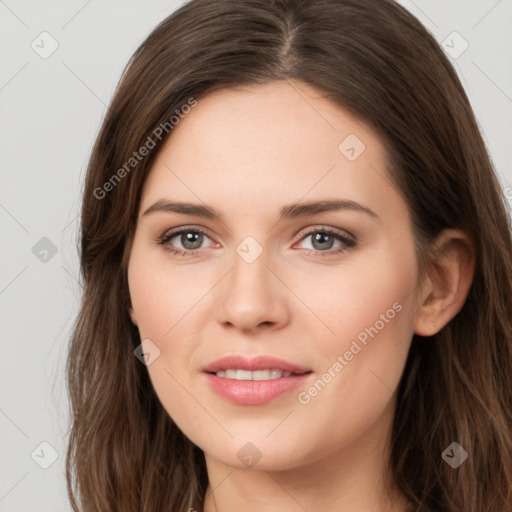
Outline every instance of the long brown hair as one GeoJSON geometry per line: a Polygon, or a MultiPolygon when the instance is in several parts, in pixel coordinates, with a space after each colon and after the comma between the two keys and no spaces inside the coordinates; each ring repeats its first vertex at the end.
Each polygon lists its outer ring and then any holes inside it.
{"type": "Polygon", "coordinates": [[[70,345],[66,370],[72,411],[72,423],[66,461],[68,492],[74,510],[142,512],[202,510],[207,481],[204,453],[179,430],[156,397],[145,366],[133,355],[141,341],[136,327],[130,322],[127,265],[144,181],[159,149],[172,133],[171,118],[178,122],[185,108],[214,90],[249,84],[263,84],[278,80],[298,80],[311,85],[378,132],[388,151],[390,177],[410,208],[420,269],[428,262],[430,244],[444,228],[462,229],[473,243],[476,255],[475,277],[463,308],[440,332],[429,338],[414,336],[399,388],[389,464],[390,473],[415,511],[478,512],[504,512],[512,510],[512,245],[510,212],[465,92],[454,69],[434,39],[414,16],[391,0],[191,0],[159,24],[137,50],[124,71],[93,148],[84,185],[81,222],[81,273],[83,297],[70,345]],[[467,460],[455,470],[442,459],[442,452],[455,440],[470,454],[467,460]],[[157,144],[143,159],[133,156],[143,145],[149,146],[149,137],[157,144]]]}

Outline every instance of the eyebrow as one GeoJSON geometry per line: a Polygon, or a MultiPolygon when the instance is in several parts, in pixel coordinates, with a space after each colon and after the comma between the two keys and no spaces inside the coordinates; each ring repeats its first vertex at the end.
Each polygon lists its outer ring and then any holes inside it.
{"type": "MultiPolygon", "coordinates": [[[[331,211],[348,210],[361,212],[377,219],[380,217],[372,210],[366,206],[350,200],[342,199],[336,200],[326,200],[304,203],[295,203],[283,206],[280,210],[280,220],[310,216],[321,213],[331,211]]],[[[171,212],[202,217],[218,221],[223,222],[221,214],[215,209],[209,206],[205,205],[183,202],[171,201],[161,199],[148,208],[142,215],[145,216],[155,212],[171,212]]]]}

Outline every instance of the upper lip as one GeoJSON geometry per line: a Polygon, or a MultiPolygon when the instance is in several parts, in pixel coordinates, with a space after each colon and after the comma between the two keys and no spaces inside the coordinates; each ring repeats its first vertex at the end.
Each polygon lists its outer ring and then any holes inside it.
{"type": "Polygon", "coordinates": [[[250,358],[239,355],[230,355],[216,360],[204,367],[202,371],[209,373],[215,373],[222,370],[233,369],[240,369],[252,371],[271,369],[276,369],[288,372],[297,373],[306,373],[312,370],[294,363],[270,356],[259,356],[250,358]]]}

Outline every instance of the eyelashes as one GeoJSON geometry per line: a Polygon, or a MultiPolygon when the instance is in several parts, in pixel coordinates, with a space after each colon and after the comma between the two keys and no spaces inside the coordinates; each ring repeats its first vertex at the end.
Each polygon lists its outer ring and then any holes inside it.
{"type": "MultiPolygon", "coordinates": [[[[352,236],[348,236],[330,228],[326,227],[320,227],[309,230],[294,245],[305,240],[313,235],[320,235],[320,243],[327,237],[329,241],[331,240],[340,242],[340,246],[326,250],[314,249],[306,249],[305,252],[308,256],[313,256],[319,258],[341,254],[357,245],[357,240],[352,236]]],[[[193,241],[182,238],[184,234],[190,234],[199,235],[200,246],[205,238],[211,239],[204,230],[196,227],[183,227],[178,229],[166,232],[161,236],[157,238],[155,242],[171,254],[182,258],[198,256],[203,250],[203,248],[184,249],[176,248],[170,243],[172,239],[180,237],[180,243],[193,243],[197,242],[197,237],[193,241]]],[[[315,242],[319,241],[317,236],[315,242]]]]}

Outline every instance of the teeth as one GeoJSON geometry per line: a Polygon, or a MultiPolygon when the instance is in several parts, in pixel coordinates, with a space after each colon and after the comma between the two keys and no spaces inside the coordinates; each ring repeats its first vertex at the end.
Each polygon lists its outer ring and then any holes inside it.
{"type": "Polygon", "coordinates": [[[269,380],[271,377],[271,371],[269,370],[260,370],[252,372],[252,379],[255,380],[269,380]]]}
{"type": "Polygon", "coordinates": [[[228,369],[216,372],[216,376],[230,379],[243,380],[253,380],[257,381],[266,380],[271,380],[290,376],[292,372],[288,372],[277,369],[270,369],[253,371],[238,369],[228,369]]]}
{"type": "Polygon", "coordinates": [[[238,380],[252,380],[252,372],[247,370],[244,370],[238,369],[235,371],[236,375],[234,378],[235,378],[238,380]]]}

